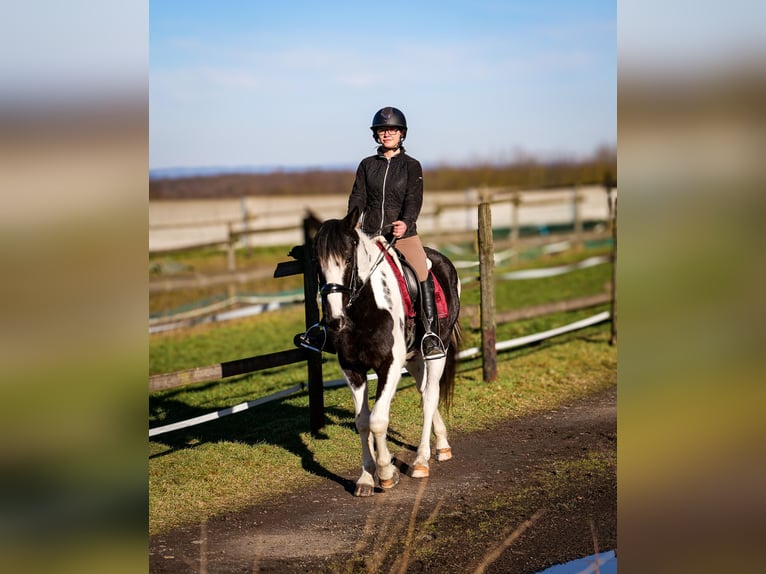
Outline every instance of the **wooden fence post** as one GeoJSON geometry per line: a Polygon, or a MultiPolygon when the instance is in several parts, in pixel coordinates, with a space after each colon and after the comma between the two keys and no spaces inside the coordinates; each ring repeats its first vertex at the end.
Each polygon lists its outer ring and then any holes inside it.
{"type": "Polygon", "coordinates": [[[608,228],[611,233],[612,228],[615,219],[613,194],[615,182],[612,181],[611,173],[607,172],[605,175],[603,184],[605,189],[608,212],[608,228]]]}
{"type": "Polygon", "coordinates": [[[248,256],[252,254],[253,242],[252,234],[249,233],[251,229],[251,225],[250,223],[253,218],[250,213],[247,203],[248,197],[244,196],[240,198],[240,204],[242,213],[243,225],[243,234],[246,251],[248,256]]]}
{"type": "Polygon", "coordinates": [[[573,203],[572,207],[573,211],[573,227],[575,250],[582,250],[584,245],[583,240],[583,226],[580,202],[582,199],[579,193],[579,186],[575,185],[573,189],[573,203]]]}
{"type": "Polygon", "coordinates": [[[617,199],[615,196],[612,214],[612,237],[613,241],[612,258],[612,274],[611,281],[612,285],[611,294],[611,332],[610,345],[614,346],[617,342],[617,302],[616,298],[617,284],[617,273],[616,269],[617,265],[617,199]]]}
{"type": "Polygon", "coordinates": [[[515,263],[518,259],[519,241],[520,237],[519,222],[519,211],[521,203],[521,196],[518,191],[514,191],[511,200],[511,220],[510,243],[510,247],[513,251],[511,258],[511,262],[515,263]]]}
{"type": "MultiPolygon", "coordinates": [[[[317,300],[318,289],[317,274],[313,260],[313,236],[316,231],[314,221],[311,217],[306,217],[303,222],[304,240],[302,252],[303,273],[305,300],[305,324],[307,329],[320,321],[320,315],[317,300]]],[[[317,434],[325,426],[322,363],[321,353],[309,352],[307,360],[307,369],[309,392],[310,426],[312,434],[317,434]]]]}
{"type": "Polygon", "coordinates": [[[611,172],[606,170],[603,177],[603,185],[607,196],[608,214],[608,227],[611,232],[613,247],[611,257],[612,266],[611,285],[611,330],[610,345],[616,345],[617,341],[617,303],[616,299],[617,283],[616,278],[617,256],[617,198],[615,193],[613,197],[616,186],[616,181],[611,172]]]}
{"type": "Polygon", "coordinates": [[[234,231],[232,222],[229,222],[227,226],[228,230],[227,251],[227,270],[232,271],[236,269],[236,243],[238,240],[238,236],[234,231]]]}
{"type": "MultiPolygon", "coordinates": [[[[236,270],[236,245],[238,238],[234,231],[232,222],[229,222],[227,226],[228,230],[227,253],[227,270],[230,272],[236,270]]],[[[231,299],[236,296],[236,285],[232,282],[227,283],[227,296],[231,299]]]]}
{"type": "Polygon", "coordinates": [[[481,315],[483,380],[488,383],[497,379],[496,335],[493,268],[494,266],[494,253],[490,203],[483,201],[479,206],[478,238],[480,265],[481,304],[481,315]]]}

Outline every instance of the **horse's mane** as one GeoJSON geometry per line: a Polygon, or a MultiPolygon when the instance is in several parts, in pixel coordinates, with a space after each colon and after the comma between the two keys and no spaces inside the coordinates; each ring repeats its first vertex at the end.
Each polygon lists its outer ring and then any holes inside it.
{"type": "Polygon", "coordinates": [[[323,260],[335,259],[340,260],[348,256],[357,238],[359,242],[364,243],[368,251],[374,258],[378,253],[378,245],[382,246],[392,257],[401,273],[402,267],[397,253],[383,235],[369,236],[357,228],[349,229],[343,220],[332,219],[325,222],[314,240],[314,246],[318,259],[323,260]]]}
{"type": "MultiPolygon", "coordinates": [[[[315,237],[314,242],[314,248],[317,254],[320,259],[341,259],[347,256],[352,246],[353,240],[342,220],[329,220],[324,223],[315,237]]],[[[353,236],[357,235],[352,232],[353,236]]]]}

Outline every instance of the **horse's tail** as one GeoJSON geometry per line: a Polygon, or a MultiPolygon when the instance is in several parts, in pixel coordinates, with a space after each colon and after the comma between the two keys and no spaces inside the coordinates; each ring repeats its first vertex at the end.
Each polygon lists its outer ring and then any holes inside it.
{"type": "Polygon", "coordinates": [[[449,412],[451,406],[454,390],[457,360],[461,340],[460,323],[456,320],[451,331],[449,345],[447,350],[446,363],[440,381],[440,403],[444,406],[445,414],[449,412]]]}

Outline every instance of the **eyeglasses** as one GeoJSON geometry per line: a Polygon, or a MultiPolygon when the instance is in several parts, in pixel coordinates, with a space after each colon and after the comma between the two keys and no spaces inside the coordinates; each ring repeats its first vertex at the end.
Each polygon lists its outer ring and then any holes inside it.
{"type": "Polygon", "coordinates": [[[399,132],[401,128],[377,128],[376,131],[377,134],[382,135],[386,133],[394,134],[399,132]]]}

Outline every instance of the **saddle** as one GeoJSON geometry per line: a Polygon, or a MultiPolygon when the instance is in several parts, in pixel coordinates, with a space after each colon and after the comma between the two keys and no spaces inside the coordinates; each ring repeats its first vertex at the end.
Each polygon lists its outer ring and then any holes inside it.
{"type": "MultiPolygon", "coordinates": [[[[398,282],[405,307],[406,316],[411,319],[417,316],[419,296],[419,283],[414,269],[401,252],[395,248],[378,241],[377,243],[394,272],[398,282]],[[395,251],[396,259],[391,255],[390,250],[395,251]]],[[[448,317],[449,311],[443,289],[436,276],[431,270],[429,261],[429,273],[432,277],[434,282],[434,296],[439,320],[448,317]]]]}

